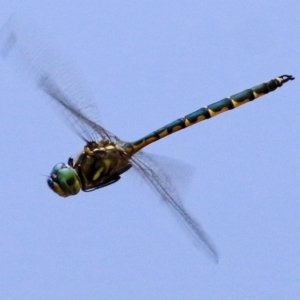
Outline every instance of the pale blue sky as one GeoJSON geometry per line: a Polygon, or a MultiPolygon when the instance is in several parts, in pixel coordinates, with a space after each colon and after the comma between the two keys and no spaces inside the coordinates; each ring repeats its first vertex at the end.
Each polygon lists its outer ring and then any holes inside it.
{"type": "Polygon", "coordinates": [[[135,174],[128,173],[116,184],[92,193],[82,193],[66,199],[59,198],[48,189],[45,177],[56,163],[64,161],[81,150],[83,143],[56,115],[48,101],[8,64],[0,60],[0,90],[1,112],[0,153],[2,169],[0,175],[1,189],[0,210],[0,299],[181,299],[300,299],[300,266],[299,131],[300,1],[275,2],[270,0],[250,1],[139,1],[15,1],[1,0],[0,24],[4,24],[12,14],[24,22],[33,22],[47,34],[43,37],[74,63],[99,108],[103,125],[124,140],[134,140],[203,106],[283,74],[293,74],[296,80],[252,103],[182,131],[149,146],[146,151],[176,159],[193,167],[194,173],[188,189],[184,189],[184,205],[200,220],[220,253],[220,261],[217,266],[198,250],[172,215],[135,174]]]}

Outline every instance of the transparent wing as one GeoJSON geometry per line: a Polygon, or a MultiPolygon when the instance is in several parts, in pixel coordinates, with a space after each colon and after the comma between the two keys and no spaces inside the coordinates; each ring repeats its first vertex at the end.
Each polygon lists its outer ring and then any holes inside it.
{"type": "MultiPolygon", "coordinates": [[[[98,111],[91,98],[82,86],[82,81],[72,67],[71,63],[61,59],[62,55],[60,55],[48,44],[41,39],[37,39],[40,33],[36,32],[34,27],[29,29],[28,26],[19,25],[13,20],[9,20],[0,31],[0,55],[4,58],[12,61],[19,70],[27,75],[27,78],[52,99],[54,104],[58,105],[68,124],[78,135],[86,141],[98,141],[100,138],[112,140],[121,144],[121,141],[114,135],[99,125],[98,115],[98,111]]],[[[139,152],[131,159],[135,169],[172,210],[183,222],[189,230],[214,261],[218,260],[217,252],[208,237],[199,223],[191,217],[182,204],[178,192],[175,188],[170,177],[165,173],[163,169],[155,159],[155,157],[139,152]]]]}
{"type": "Polygon", "coordinates": [[[70,62],[62,59],[63,55],[58,55],[56,51],[46,42],[38,38],[41,33],[35,32],[35,28],[19,24],[14,20],[10,19],[2,28],[0,32],[0,54],[5,59],[11,60],[16,67],[40,89],[50,97],[56,105],[60,106],[60,110],[71,129],[86,141],[105,139],[115,140],[118,141],[117,137],[99,125],[98,114],[97,108],[82,85],[82,81],[70,62]]]}
{"type": "Polygon", "coordinates": [[[149,155],[140,151],[132,157],[132,163],[134,168],[160,197],[168,206],[171,210],[182,222],[189,231],[196,239],[197,245],[206,252],[213,261],[218,262],[218,254],[213,244],[204,230],[200,223],[195,220],[188,212],[183,205],[178,192],[172,183],[172,179],[160,166],[156,161],[155,156],[149,155]]]}

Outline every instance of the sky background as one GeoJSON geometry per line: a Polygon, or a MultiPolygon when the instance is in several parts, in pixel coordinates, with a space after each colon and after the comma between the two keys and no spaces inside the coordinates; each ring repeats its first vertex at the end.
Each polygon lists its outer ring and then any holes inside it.
{"type": "Polygon", "coordinates": [[[167,208],[135,174],[127,172],[119,182],[104,189],[63,199],[51,192],[46,184],[46,177],[56,163],[66,161],[81,150],[84,143],[61,121],[45,96],[40,93],[8,63],[0,59],[0,146],[1,171],[0,176],[0,299],[181,299],[300,299],[300,177],[299,172],[300,88],[300,6],[299,1],[274,2],[269,0],[239,1],[70,1],[65,0],[25,1],[1,0],[0,24],[4,24],[11,15],[25,24],[34,23],[40,35],[73,62],[84,84],[98,106],[104,126],[124,140],[132,141],[174,120],[213,102],[284,74],[293,74],[296,80],[250,104],[184,130],[149,146],[146,151],[178,160],[178,167],[180,176],[175,179],[184,195],[182,200],[189,211],[200,221],[215,244],[220,256],[220,264],[215,264],[199,251],[167,208]],[[190,165],[194,175],[190,178],[186,167],[180,168],[182,164],[190,165]]]}

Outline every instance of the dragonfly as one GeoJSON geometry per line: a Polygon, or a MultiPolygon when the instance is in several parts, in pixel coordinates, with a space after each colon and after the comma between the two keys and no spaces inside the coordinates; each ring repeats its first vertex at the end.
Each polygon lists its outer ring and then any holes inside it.
{"type": "Polygon", "coordinates": [[[199,222],[185,208],[170,175],[158,164],[152,156],[142,151],[143,148],[178,131],[250,102],[275,90],[294,78],[292,75],[283,75],[203,107],[158,129],[143,137],[132,142],[124,142],[101,125],[97,118],[97,107],[90,97],[78,87],[78,83],[65,65],[63,60],[54,53],[53,49],[35,37],[24,32],[23,28],[10,21],[0,31],[0,51],[3,58],[12,57],[14,61],[23,66],[28,72],[36,85],[59,107],[59,111],[64,114],[65,119],[75,133],[81,137],[85,144],[80,154],[75,158],[69,158],[67,163],[59,163],[54,166],[47,180],[48,185],[52,191],[62,197],[67,197],[75,195],[80,191],[89,192],[105,187],[119,181],[122,175],[133,167],[141,176],[158,194],[163,201],[180,219],[196,240],[201,247],[214,261],[218,262],[218,254],[215,247],[199,222]]]}

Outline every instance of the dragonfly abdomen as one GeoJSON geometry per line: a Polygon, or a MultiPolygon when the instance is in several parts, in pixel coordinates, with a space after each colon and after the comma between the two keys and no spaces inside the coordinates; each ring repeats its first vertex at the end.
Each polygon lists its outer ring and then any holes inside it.
{"type": "Polygon", "coordinates": [[[144,147],[156,141],[182,129],[193,125],[202,121],[213,117],[217,115],[240,106],[256,99],[266,94],[275,90],[288,81],[294,79],[294,77],[289,75],[283,75],[264,83],[253,87],[209,105],[201,108],[198,110],[172,122],[165,126],[153,132],[134,142],[125,144],[123,147],[127,153],[132,155],[140,150],[144,147]]]}

